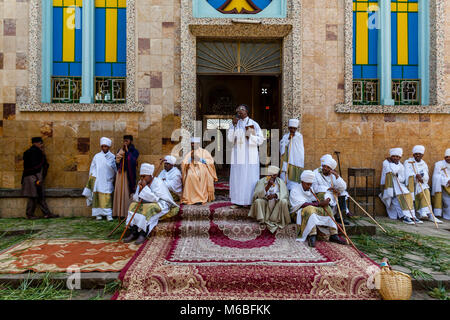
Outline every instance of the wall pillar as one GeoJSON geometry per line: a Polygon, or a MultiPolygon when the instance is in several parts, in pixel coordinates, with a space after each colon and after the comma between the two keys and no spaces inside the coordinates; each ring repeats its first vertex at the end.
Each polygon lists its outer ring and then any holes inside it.
{"type": "Polygon", "coordinates": [[[94,103],[94,81],[95,59],[94,41],[95,35],[94,31],[95,25],[95,0],[84,0],[82,10],[83,14],[82,25],[82,95],[80,98],[80,103],[94,103]]]}
{"type": "Polygon", "coordinates": [[[380,24],[378,43],[379,43],[378,50],[378,75],[380,83],[380,105],[394,105],[394,101],[392,98],[391,82],[392,84],[391,51],[391,0],[379,0],[379,14],[380,24]]]}
{"type": "Polygon", "coordinates": [[[418,43],[419,73],[419,77],[421,81],[421,105],[429,105],[429,70],[430,48],[430,33],[429,10],[429,0],[419,0],[418,25],[418,34],[419,38],[418,43]]]}
{"type": "Polygon", "coordinates": [[[51,97],[52,99],[51,90],[51,77],[53,72],[52,68],[53,64],[53,2],[46,0],[42,0],[42,54],[41,83],[41,103],[51,103],[51,97]]]}

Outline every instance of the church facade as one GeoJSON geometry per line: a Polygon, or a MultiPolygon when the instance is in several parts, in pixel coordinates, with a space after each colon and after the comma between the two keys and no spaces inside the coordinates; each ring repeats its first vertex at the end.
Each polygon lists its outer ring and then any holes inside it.
{"type": "Polygon", "coordinates": [[[382,162],[392,147],[402,147],[406,158],[415,144],[426,146],[425,159],[429,166],[442,159],[449,140],[450,103],[450,22],[445,18],[450,12],[450,2],[443,0],[201,0],[2,0],[0,4],[0,187],[3,198],[0,202],[0,217],[23,216],[26,200],[17,196],[23,168],[22,154],[29,147],[32,136],[43,136],[50,167],[45,187],[55,190],[56,196],[49,199],[49,206],[62,215],[90,215],[83,198],[69,193],[85,186],[92,156],[100,150],[99,137],[106,136],[113,140],[112,152],[118,151],[124,134],[132,134],[140,154],[139,162],[156,163],[179,143],[177,128],[198,136],[211,129],[224,133],[231,121],[237,103],[249,104],[251,117],[267,130],[268,141],[276,142],[282,136],[274,130],[287,130],[287,119],[299,117],[305,145],[305,168],[318,168],[322,154],[339,151],[343,177],[347,179],[347,167],[376,168],[376,187],[380,178],[382,162]]]}

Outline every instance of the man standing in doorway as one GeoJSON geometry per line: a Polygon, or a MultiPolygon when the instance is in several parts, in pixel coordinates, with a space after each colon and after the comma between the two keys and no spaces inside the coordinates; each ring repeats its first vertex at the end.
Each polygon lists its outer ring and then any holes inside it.
{"type": "Polygon", "coordinates": [[[265,140],[260,127],[258,123],[248,117],[248,107],[245,105],[239,105],[237,109],[237,117],[233,118],[233,124],[228,131],[227,136],[228,141],[232,144],[231,160],[230,179],[230,197],[233,204],[232,208],[243,207],[249,207],[252,202],[253,193],[260,176],[260,166],[259,161],[258,148],[265,140]]]}
{"type": "Polygon", "coordinates": [[[42,137],[32,137],[32,146],[23,153],[24,167],[22,178],[22,195],[28,198],[26,213],[27,219],[38,219],[34,214],[36,207],[38,204],[45,218],[55,218],[59,216],[51,213],[45,200],[44,195],[44,181],[49,167],[44,150],[44,145],[42,137]]]}

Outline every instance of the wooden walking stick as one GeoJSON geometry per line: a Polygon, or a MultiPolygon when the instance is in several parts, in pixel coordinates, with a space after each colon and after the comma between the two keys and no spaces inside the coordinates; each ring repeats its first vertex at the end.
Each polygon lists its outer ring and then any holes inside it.
{"type": "MultiPolygon", "coordinates": [[[[346,238],[348,244],[349,242],[351,246],[357,251],[360,256],[360,257],[364,257],[364,256],[361,251],[359,251],[352,241],[350,239],[343,231],[341,227],[339,225],[335,220],[331,212],[330,212],[325,208],[323,208],[325,211],[336,225],[338,228],[344,235],[346,238]]],[[[311,192],[314,196],[319,203],[320,201],[314,192],[310,189],[311,192]]]]}
{"type": "MultiPolygon", "coordinates": [[[[428,200],[424,191],[424,189],[421,182],[419,181],[417,181],[420,187],[427,204],[428,208],[430,211],[433,217],[434,225],[435,223],[436,228],[438,228],[438,225],[436,221],[436,218],[433,212],[431,205],[428,200]]],[[[417,175],[417,172],[415,166],[415,162],[411,161],[409,161],[413,168],[414,174],[417,175]]]]}
{"type": "Polygon", "coordinates": [[[374,222],[386,233],[388,232],[372,217],[367,211],[362,208],[362,206],[360,206],[358,202],[349,195],[348,194],[349,199],[351,199],[365,214],[374,222]]]}
{"type": "Polygon", "coordinates": [[[123,211],[123,198],[124,180],[124,162],[125,154],[122,159],[122,182],[121,187],[120,200],[119,217],[119,221],[121,220],[121,216],[123,211]]]}
{"type": "MultiPolygon", "coordinates": [[[[397,175],[395,175],[389,162],[389,166],[391,170],[392,175],[395,176],[396,179],[400,190],[403,197],[403,199],[407,206],[412,218],[414,224],[416,224],[416,220],[415,213],[413,213],[413,212],[407,201],[406,197],[402,190],[400,182],[397,175]]],[[[395,188],[394,189],[395,191],[395,188]]]]}
{"type": "MultiPolygon", "coordinates": [[[[347,238],[346,239],[348,245],[349,243],[347,239],[348,237],[347,235],[345,226],[342,213],[340,207],[337,196],[336,195],[334,192],[332,192],[335,199],[339,214],[341,220],[344,233],[347,238]]],[[[334,187],[332,180],[332,177],[329,178],[331,178],[331,183],[333,189],[334,187]]]]}

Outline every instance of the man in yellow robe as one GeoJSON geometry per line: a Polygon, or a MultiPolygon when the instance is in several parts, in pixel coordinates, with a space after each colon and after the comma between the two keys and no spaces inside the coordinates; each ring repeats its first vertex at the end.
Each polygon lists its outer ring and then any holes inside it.
{"type": "Polygon", "coordinates": [[[214,182],[218,180],[214,164],[214,160],[208,151],[200,147],[200,138],[191,138],[191,152],[185,156],[181,164],[183,188],[182,198],[181,202],[184,204],[203,204],[214,201],[215,198],[214,193],[214,182]]]}

